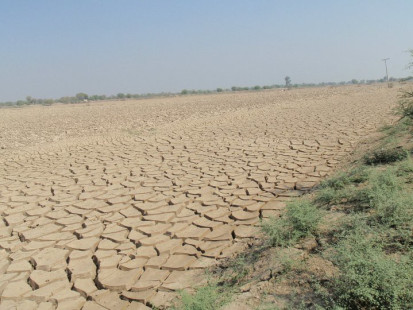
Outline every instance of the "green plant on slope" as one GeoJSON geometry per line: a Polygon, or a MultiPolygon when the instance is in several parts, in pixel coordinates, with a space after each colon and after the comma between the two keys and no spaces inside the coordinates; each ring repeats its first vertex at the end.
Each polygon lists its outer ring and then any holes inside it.
{"type": "Polygon", "coordinates": [[[285,212],[281,218],[273,218],[263,223],[262,230],[268,235],[270,244],[274,246],[280,246],[284,247],[293,244],[303,237],[317,233],[317,228],[322,216],[321,211],[313,204],[307,200],[298,200],[288,204],[285,212]]]}
{"type": "Polygon", "coordinates": [[[214,310],[222,308],[225,305],[230,302],[231,298],[231,293],[229,288],[223,286],[219,286],[214,283],[209,283],[208,285],[201,287],[196,290],[195,294],[190,294],[186,291],[181,292],[181,302],[179,306],[174,309],[179,310],[214,310]]]}
{"type": "Polygon", "coordinates": [[[401,162],[396,165],[396,172],[397,176],[403,179],[405,183],[413,183],[413,161],[409,155],[408,158],[405,160],[401,162]]]}
{"type": "Polygon", "coordinates": [[[401,162],[396,166],[397,168],[397,176],[407,176],[412,173],[413,173],[413,162],[409,155],[409,157],[406,160],[401,162]]]}
{"type": "Polygon", "coordinates": [[[382,148],[369,153],[364,156],[364,160],[365,164],[369,165],[386,164],[404,160],[408,157],[408,152],[404,149],[400,147],[395,147],[393,148],[382,148]]]}
{"type": "Polygon", "coordinates": [[[397,168],[391,167],[384,171],[380,171],[373,173],[368,188],[364,191],[369,200],[370,207],[374,213],[372,214],[375,216],[379,223],[389,226],[400,227],[407,225],[412,221],[413,198],[412,193],[406,190],[400,178],[397,177],[397,168]]]}
{"type": "Polygon", "coordinates": [[[400,99],[397,111],[400,116],[401,114],[401,117],[406,117],[412,119],[413,119],[413,92],[405,91],[407,92],[404,92],[401,99],[400,99]]]}
{"type": "Polygon", "coordinates": [[[396,170],[392,167],[383,171],[379,170],[374,171],[371,175],[368,182],[368,186],[365,190],[366,196],[368,196],[371,206],[375,206],[388,197],[394,195],[403,189],[402,182],[397,178],[396,174],[396,170]]]}
{"type": "Polygon", "coordinates": [[[407,256],[392,257],[386,254],[381,248],[378,242],[369,238],[369,234],[361,231],[356,231],[342,240],[336,247],[336,252],[333,258],[333,262],[340,268],[340,275],[333,280],[332,287],[333,293],[338,304],[347,309],[409,309],[413,307],[413,265],[412,258],[407,256]]]}
{"type": "Polygon", "coordinates": [[[356,186],[361,183],[365,182],[369,176],[369,170],[363,167],[359,167],[361,168],[356,168],[348,172],[338,174],[321,182],[319,190],[318,190],[315,198],[315,202],[323,205],[330,204],[335,204],[343,202],[358,202],[360,199],[363,200],[360,196],[359,191],[356,186]]]}

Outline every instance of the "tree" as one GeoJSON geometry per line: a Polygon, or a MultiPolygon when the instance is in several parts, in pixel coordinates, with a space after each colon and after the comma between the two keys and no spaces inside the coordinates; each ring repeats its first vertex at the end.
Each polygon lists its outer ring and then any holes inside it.
{"type": "MultiPolygon", "coordinates": [[[[408,117],[413,120],[413,91],[411,90],[402,90],[401,98],[399,101],[399,105],[398,109],[400,114],[404,117],[408,117]]],[[[413,60],[406,66],[410,69],[413,68],[413,60]]],[[[410,50],[409,50],[412,60],[413,58],[413,49],[412,49],[410,50]]]]}
{"type": "Polygon", "coordinates": [[[44,99],[42,103],[42,105],[46,105],[49,106],[53,104],[54,102],[54,100],[52,99],[44,99]]]}
{"type": "MultiPolygon", "coordinates": [[[[413,59],[412,61],[408,63],[407,68],[409,69],[413,68],[413,59]]],[[[413,49],[411,49],[408,51],[410,54],[412,59],[413,57],[413,49]]]]}
{"type": "Polygon", "coordinates": [[[352,79],[351,82],[353,84],[358,84],[359,83],[357,79],[352,79]]]}
{"type": "Polygon", "coordinates": [[[27,102],[22,100],[18,100],[16,103],[17,106],[23,106],[23,105],[27,104],[27,102]]]}
{"type": "Polygon", "coordinates": [[[118,99],[124,99],[125,98],[125,94],[121,93],[118,93],[117,96],[118,99]]]}
{"type": "Polygon", "coordinates": [[[79,101],[83,101],[88,99],[88,95],[85,93],[77,93],[76,95],[76,99],[79,101]]]}
{"type": "Polygon", "coordinates": [[[26,98],[27,104],[34,104],[36,100],[37,99],[32,98],[31,96],[27,96],[26,98]]]}
{"type": "Polygon", "coordinates": [[[292,87],[291,86],[291,78],[288,76],[286,76],[285,79],[285,86],[288,88],[292,87]]]}
{"type": "Polygon", "coordinates": [[[217,88],[216,91],[219,92],[223,92],[223,89],[221,88],[217,88]]]}

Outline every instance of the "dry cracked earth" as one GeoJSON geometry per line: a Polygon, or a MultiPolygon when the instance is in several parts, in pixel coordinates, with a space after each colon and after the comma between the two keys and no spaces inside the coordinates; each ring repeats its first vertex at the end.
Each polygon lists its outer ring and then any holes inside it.
{"type": "Polygon", "coordinates": [[[191,287],[203,281],[202,270],[243,250],[247,239],[255,236],[260,219],[278,215],[288,199],[309,190],[334,169],[346,155],[391,117],[389,113],[396,99],[397,90],[378,86],[357,86],[284,91],[276,90],[257,92],[169,98],[15,109],[0,109],[0,283],[1,309],[144,309],[167,306],[177,290],[191,287]]]}

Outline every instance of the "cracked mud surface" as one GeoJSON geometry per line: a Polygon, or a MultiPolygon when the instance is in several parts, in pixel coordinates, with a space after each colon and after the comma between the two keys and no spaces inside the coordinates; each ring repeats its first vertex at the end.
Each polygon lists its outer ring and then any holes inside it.
{"type": "Polygon", "coordinates": [[[398,91],[380,86],[362,86],[227,94],[154,99],[146,100],[0,110],[0,260],[0,279],[1,309],[96,309],[145,309],[149,306],[165,306],[175,296],[173,291],[192,287],[202,281],[202,269],[244,250],[244,240],[253,237],[261,218],[277,215],[290,197],[297,196],[310,189],[331,171],[362,140],[391,118],[390,113],[398,91]]]}

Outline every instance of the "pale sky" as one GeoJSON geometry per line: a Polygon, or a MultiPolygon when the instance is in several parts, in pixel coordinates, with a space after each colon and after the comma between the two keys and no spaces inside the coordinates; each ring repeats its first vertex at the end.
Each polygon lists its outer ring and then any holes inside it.
{"type": "Polygon", "coordinates": [[[141,93],[169,91],[175,92],[184,89],[213,89],[221,87],[283,84],[285,75],[290,76],[293,83],[340,81],[381,78],[386,74],[382,58],[389,57],[389,76],[404,77],[413,74],[405,68],[410,59],[406,50],[413,48],[413,0],[403,0],[275,1],[211,0],[207,1],[107,0],[57,0],[43,1],[1,0],[0,5],[0,101],[24,99],[27,95],[37,98],[54,98],[84,92],[91,94],[141,93]]]}

